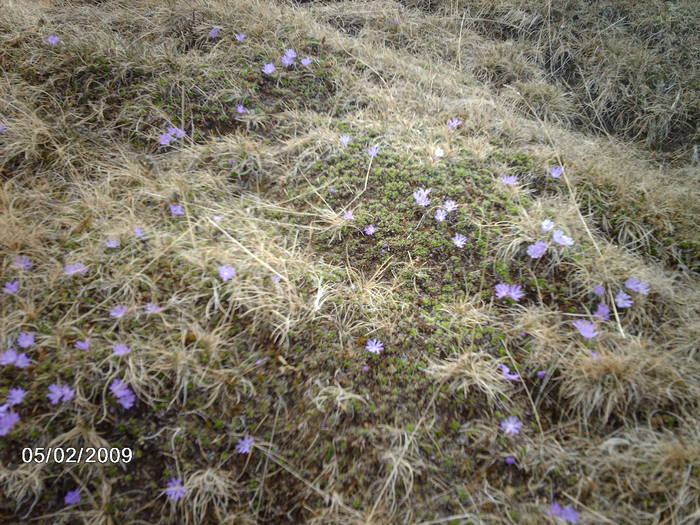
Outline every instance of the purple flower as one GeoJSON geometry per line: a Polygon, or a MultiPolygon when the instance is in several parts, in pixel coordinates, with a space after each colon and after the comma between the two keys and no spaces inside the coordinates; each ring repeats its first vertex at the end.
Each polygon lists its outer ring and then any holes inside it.
{"type": "Polygon", "coordinates": [[[141,227],[135,227],[134,230],[134,234],[136,238],[141,239],[144,237],[144,233],[141,227]]]}
{"type": "Polygon", "coordinates": [[[545,513],[551,516],[559,518],[568,523],[578,523],[579,519],[579,515],[571,506],[562,507],[559,503],[555,502],[551,504],[549,510],[545,513]]]}
{"type": "Polygon", "coordinates": [[[594,316],[603,321],[607,321],[609,320],[609,316],[610,310],[605,303],[601,302],[597,305],[597,309],[594,314],[594,316]]]}
{"type": "Polygon", "coordinates": [[[171,215],[174,216],[180,216],[185,214],[183,206],[175,204],[170,204],[169,207],[170,207],[171,215]]]}
{"type": "Polygon", "coordinates": [[[152,302],[150,302],[145,305],[144,309],[146,313],[151,314],[158,313],[163,310],[163,308],[152,302]]]}
{"type": "Polygon", "coordinates": [[[222,216],[216,215],[217,216],[213,216],[212,218],[215,223],[219,224],[223,218],[222,216]]]}
{"type": "Polygon", "coordinates": [[[579,332],[581,336],[585,339],[592,339],[598,335],[596,328],[595,323],[587,320],[576,320],[572,324],[579,332]]]}
{"type": "Polygon", "coordinates": [[[347,146],[352,140],[350,136],[346,135],[341,135],[340,137],[340,141],[343,146],[347,146]]]}
{"type": "Polygon", "coordinates": [[[170,144],[174,139],[174,137],[170,134],[167,133],[159,135],[159,144],[165,146],[170,144]]]}
{"type": "Polygon", "coordinates": [[[348,220],[354,220],[353,210],[349,210],[345,212],[343,216],[343,219],[348,220]]]}
{"type": "Polygon", "coordinates": [[[118,401],[125,409],[129,409],[133,407],[135,400],[135,396],[129,387],[123,380],[119,379],[115,379],[110,386],[110,390],[115,397],[116,397],[118,401]]]}
{"type": "Polygon", "coordinates": [[[438,222],[442,222],[446,219],[447,213],[444,209],[438,209],[435,214],[435,218],[438,222]]]}
{"type": "Polygon", "coordinates": [[[15,260],[13,264],[14,267],[25,270],[31,270],[33,266],[32,259],[26,256],[18,256],[15,260]]]}
{"type": "Polygon", "coordinates": [[[625,282],[625,286],[630,290],[641,294],[646,296],[650,292],[650,288],[648,283],[635,278],[630,278],[625,282]]]}
{"type": "Polygon", "coordinates": [[[369,370],[369,366],[365,365],[362,367],[362,371],[366,372],[367,371],[369,370]]]}
{"type": "Polygon", "coordinates": [[[541,230],[544,232],[548,232],[552,230],[554,226],[553,222],[547,219],[545,219],[541,224],[541,230]]]}
{"type": "Polygon", "coordinates": [[[301,64],[305,67],[308,67],[312,62],[312,58],[308,57],[300,60],[301,64]]]}
{"type": "Polygon", "coordinates": [[[368,341],[366,346],[366,350],[372,353],[377,355],[383,351],[384,350],[384,346],[382,342],[377,339],[372,339],[368,341]]]}
{"type": "Polygon", "coordinates": [[[76,490],[69,491],[65,494],[64,501],[66,505],[71,505],[79,503],[81,500],[80,490],[76,488],[76,490]]]}
{"type": "Polygon", "coordinates": [[[131,349],[126,345],[122,343],[120,343],[114,346],[113,347],[113,354],[117,356],[118,357],[123,357],[127,355],[131,352],[131,349]]]}
{"type": "Polygon", "coordinates": [[[81,263],[75,263],[73,264],[69,264],[64,267],[64,273],[69,276],[72,276],[78,274],[84,274],[88,271],[86,267],[81,263]]]}
{"type": "Polygon", "coordinates": [[[169,128],[168,126],[167,132],[175,137],[179,138],[183,138],[186,136],[186,132],[184,130],[174,126],[170,126],[169,128]]]}
{"type": "Polygon", "coordinates": [[[7,398],[7,405],[11,407],[20,404],[24,399],[27,393],[24,389],[20,388],[13,388],[9,390],[7,398]]]}
{"type": "Polygon", "coordinates": [[[455,201],[451,200],[446,200],[443,205],[446,212],[450,213],[451,212],[457,210],[458,207],[455,201]]]}
{"type": "Polygon", "coordinates": [[[235,269],[230,266],[219,266],[218,271],[220,278],[225,282],[233,278],[236,274],[235,269]]]}
{"type": "Polygon", "coordinates": [[[504,364],[500,364],[499,366],[502,372],[503,377],[508,380],[513,381],[520,381],[521,377],[519,374],[510,373],[510,371],[509,367],[504,364]]]}
{"type": "Polygon", "coordinates": [[[370,157],[372,158],[376,158],[377,155],[380,150],[380,147],[378,146],[373,146],[369,148],[367,152],[370,157]]]}
{"type": "Polygon", "coordinates": [[[18,337],[17,341],[17,345],[25,349],[31,347],[35,342],[35,332],[21,332],[18,337]]]}
{"type": "Polygon", "coordinates": [[[546,377],[547,373],[546,371],[538,371],[537,374],[536,374],[539,379],[543,379],[546,377]]]}
{"type": "Polygon", "coordinates": [[[431,192],[430,188],[426,190],[422,188],[420,188],[413,192],[413,197],[418,205],[424,207],[430,205],[430,200],[427,195],[431,192]]]}
{"type": "Polygon", "coordinates": [[[56,35],[51,35],[47,37],[47,41],[51,46],[55,46],[59,43],[61,39],[56,35]]]}
{"type": "Polygon", "coordinates": [[[236,40],[240,42],[242,42],[245,40],[246,36],[245,34],[241,33],[237,33],[235,36],[236,40]]]}
{"type": "Polygon", "coordinates": [[[467,241],[467,237],[459,233],[456,233],[454,237],[451,239],[454,244],[459,248],[463,248],[467,241]]]}
{"type": "Polygon", "coordinates": [[[294,59],[297,57],[297,53],[292,49],[286,49],[284,55],[284,56],[294,59]]]}
{"type": "Polygon", "coordinates": [[[503,175],[501,178],[501,182],[506,185],[511,186],[517,185],[518,184],[518,180],[517,176],[513,175],[503,175]]]}
{"type": "Polygon", "coordinates": [[[219,27],[215,27],[211,29],[208,36],[213,39],[218,38],[220,34],[221,30],[221,28],[219,27]]]}
{"type": "Polygon", "coordinates": [[[448,120],[447,124],[449,131],[453,131],[462,124],[462,121],[457,118],[452,117],[448,120]]]}
{"type": "Polygon", "coordinates": [[[539,241],[534,244],[530,245],[527,249],[527,253],[531,258],[536,259],[540,258],[544,255],[548,248],[548,243],[541,241],[539,241]]]}
{"type": "Polygon", "coordinates": [[[271,276],[272,281],[276,284],[280,284],[281,280],[281,276],[277,274],[271,276]]]}
{"type": "Polygon", "coordinates": [[[548,173],[554,178],[556,179],[560,178],[564,171],[563,167],[559,166],[553,166],[548,169],[548,173]]]}
{"type": "Polygon", "coordinates": [[[508,456],[510,457],[506,457],[504,461],[505,461],[506,464],[511,466],[515,464],[516,462],[516,458],[512,456],[508,456]]]}
{"type": "Polygon", "coordinates": [[[23,369],[28,367],[30,363],[30,361],[28,357],[27,357],[25,353],[20,353],[22,354],[18,354],[15,363],[14,363],[17,368],[23,369]]]}
{"type": "Polygon", "coordinates": [[[525,295],[520,285],[509,285],[504,283],[500,283],[495,286],[496,298],[510,297],[517,302],[525,295]]]}
{"type": "Polygon", "coordinates": [[[30,363],[30,361],[24,353],[18,354],[13,348],[9,348],[4,352],[0,356],[0,365],[5,366],[14,365],[14,366],[22,369],[28,367],[30,363]]]}
{"type": "Polygon", "coordinates": [[[620,291],[615,298],[615,302],[618,308],[628,308],[632,306],[633,302],[631,296],[627,294],[623,291],[620,291]]]}
{"type": "Polygon", "coordinates": [[[524,425],[519,421],[517,417],[511,416],[501,422],[501,427],[505,433],[505,434],[510,435],[517,435],[524,425]]]}
{"type": "Polygon", "coordinates": [[[165,493],[170,500],[175,501],[182,499],[186,495],[187,489],[182,485],[182,481],[178,478],[171,478],[167,484],[167,488],[165,489],[165,493]]]}
{"type": "Polygon", "coordinates": [[[71,400],[75,395],[75,391],[66,385],[61,385],[56,383],[49,386],[49,393],[47,396],[51,402],[52,405],[55,405],[62,401],[63,402],[67,402],[71,400]]]}
{"type": "Polygon", "coordinates": [[[281,60],[282,64],[287,68],[294,64],[295,61],[294,58],[289,57],[285,55],[281,58],[281,60]]]}
{"type": "Polygon", "coordinates": [[[598,352],[592,351],[590,355],[593,360],[600,360],[601,358],[601,357],[598,352]]]}
{"type": "Polygon", "coordinates": [[[329,191],[329,194],[333,195],[337,194],[337,189],[333,188],[329,188],[328,193],[329,191]]]}
{"type": "Polygon", "coordinates": [[[444,155],[444,151],[442,148],[438,147],[435,151],[434,156],[437,159],[442,158],[444,155]]]}
{"type": "Polygon", "coordinates": [[[19,291],[20,285],[19,279],[14,281],[10,281],[5,283],[3,290],[4,293],[7,294],[12,295],[16,294],[19,291]]]}
{"type": "Polygon", "coordinates": [[[15,424],[20,421],[20,417],[17,413],[10,411],[0,411],[0,436],[4,436],[10,433],[15,424]]]}
{"type": "Polygon", "coordinates": [[[1,123],[0,124],[0,133],[4,133],[7,129],[7,126],[5,124],[1,123]]]}
{"type": "Polygon", "coordinates": [[[85,339],[87,340],[81,341],[77,341],[75,344],[75,348],[76,348],[83,351],[87,351],[91,348],[91,343],[89,338],[85,339]]]}
{"type": "Polygon", "coordinates": [[[605,294],[605,289],[603,285],[598,285],[592,289],[593,294],[599,297],[603,297],[605,294]]]}
{"type": "Polygon", "coordinates": [[[370,224],[363,230],[366,235],[372,235],[377,231],[374,225],[370,224]]]}
{"type": "Polygon", "coordinates": [[[236,446],[236,451],[240,454],[249,454],[252,448],[254,440],[253,436],[246,436],[239,441],[236,446]]]}
{"type": "Polygon", "coordinates": [[[567,236],[560,230],[554,230],[552,237],[553,242],[561,246],[572,246],[575,242],[573,239],[567,236]]]}
{"type": "Polygon", "coordinates": [[[248,110],[244,105],[240,104],[236,106],[236,110],[238,114],[243,114],[248,113],[248,110]]]}
{"type": "Polygon", "coordinates": [[[266,63],[262,69],[262,72],[268,75],[272,75],[276,70],[276,69],[273,63],[266,63]]]}
{"type": "Polygon", "coordinates": [[[123,305],[117,305],[111,310],[110,315],[111,317],[119,319],[125,315],[127,311],[127,307],[123,305]]]}
{"type": "Polygon", "coordinates": [[[496,297],[500,299],[505,297],[509,295],[510,291],[510,285],[504,283],[500,283],[495,286],[496,297]]]}

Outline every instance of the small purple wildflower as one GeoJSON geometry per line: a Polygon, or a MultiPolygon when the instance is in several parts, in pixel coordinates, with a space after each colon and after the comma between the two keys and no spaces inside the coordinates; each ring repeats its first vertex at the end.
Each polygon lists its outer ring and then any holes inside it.
{"type": "Polygon", "coordinates": [[[365,372],[369,370],[369,366],[368,365],[364,365],[362,368],[362,372],[363,371],[365,372]]]}
{"type": "Polygon", "coordinates": [[[449,131],[453,131],[463,123],[460,119],[456,118],[453,117],[448,120],[447,124],[449,131]]]}
{"type": "Polygon", "coordinates": [[[549,175],[556,179],[560,178],[564,171],[563,167],[559,166],[553,166],[548,169],[548,171],[549,175]]]}
{"type": "Polygon", "coordinates": [[[446,200],[443,206],[446,212],[449,213],[457,210],[459,208],[454,200],[446,200]]]}
{"type": "Polygon", "coordinates": [[[567,523],[578,523],[579,519],[579,515],[571,506],[562,507],[559,503],[555,502],[550,505],[548,512],[547,510],[545,514],[561,519],[567,523]]]}
{"type": "Polygon", "coordinates": [[[603,285],[598,285],[593,288],[592,291],[593,294],[599,297],[603,297],[605,294],[605,289],[603,285]]]}
{"type": "Polygon", "coordinates": [[[62,401],[63,403],[70,401],[75,395],[75,391],[66,385],[61,385],[56,383],[49,386],[49,393],[47,396],[51,402],[52,405],[55,405],[62,401]]]}
{"type": "Polygon", "coordinates": [[[268,75],[272,75],[276,70],[276,69],[273,63],[266,63],[262,69],[262,72],[268,75]]]}
{"type": "Polygon", "coordinates": [[[383,351],[384,350],[384,346],[382,342],[380,340],[376,339],[372,339],[368,341],[366,346],[366,350],[372,353],[377,355],[383,351]]]}
{"type": "Polygon", "coordinates": [[[7,405],[11,407],[19,404],[23,401],[28,392],[21,388],[13,388],[9,390],[7,398],[7,405]]]}
{"type": "Polygon", "coordinates": [[[248,110],[244,105],[240,104],[236,106],[236,110],[238,114],[244,114],[248,113],[248,110]]]}
{"type": "Polygon", "coordinates": [[[55,46],[59,43],[61,39],[56,35],[51,35],[47,37],[47,41],[51,46],[55,46]]]}
{"type": "Polygon", "coordinates": [[[110,386],[110,390],[115,397],[116,397],[118,401],[124,408],[129,409],[133,407],[135,400],[135,396],[133,392],[129,387],[127,383],[120,379],[115,379],[110,386]]]}
{"type": "Polygon", "coordinates": [[[186,495],[187,489],[182,485],[182,481],[178,478],[171,478],[167,484],[167,488],[165,489],[165,493],[169,499],[173,501],[177,501],[181,499],[186,495]]]}
{"type": "Polygon", "coordinates": [[[419,206],[425,207],[430,204],[430,200],[427,195],[432,191],[430,188],[426,190],[422,188],[420,188],[413,192],[413,197],[416,202],[419,206]]]}
{"type": "Polygon", "coordinates": [[[29,358],[24,353],[18,354],[14,348],[10,348],[3,352],[0,356],[0,366],[7,366],[14,365],[15,367],[23,369],[29,366],[30,362],[29,358]]]}
{"type": "Polygon", "coordinates": [[[284,55],[292,59],[298,58],[297,57],[297,53],[292,49],[286,49],[284,55]]]}
{"type": "Polygon", "coordinates": [[[118,357],[123,357],[131,353],[131,349],[126,345],[122,343],[116,344],[118,345],[113,346],[113,354],[117,356],[118,357]]]}
{"type": "Polygon", "coordinates": [[[510,435],[517,435],[524,425],[519,421],[517,417],[511,416],[501,422],[501,427],[505,433],[505,434],[510,435]]]}
{"type": "Polygon", "coordinates": [[[446,219],[447,215],[447,212],[443,209],[438,209],[435,214],[435,218],[438,222],[442,222],[446,219]]]}
{"type": "Polygon", "coordinates": [[[513,175],[503,175],[501,178],[501,182],[506,185],[509,186],[513,186],[518,184],[518,180],[517,176],[513,175]]]}
{"type": "Polygon", "coordinates": [[[76,490],[69,491],[65,494],[64,501],[66,505],[71,505],[79,503],[81,501],[81,497],[80,490],[76,488],[76,490]]]}
{"type": "Polygon", "coordinates": [[[136,238],[141,239],[144,237],[144,233],[143,229],[139,227],[135,227],[134,230],[134,234],[136,238]]]}
{"type": "Polygon", "coordinates": [[[91,342],[89,338],[88,338],[83,341],[77,341],[75,344],[75,348],[76,348],[83,351],[88,351],[91,347],[91,342]]]}
{"type": "Polygon", "coordinates": [[[174,126],[170,126],[167,130],[168,133],[177,138],[183,138],[186,136],[186,132],[182,129],[174,126]]]}
{"type": "Polygon", "coordinates": [[[245,40],[246,36],[245,34],[241,33],[237,33],[235,36],[236,40],[240,42],[242,42],[245,40]]]}
{"type": "Polygon", "coordinates": [[[271,278],[274,284],[280,284],[281,280],[281,276],[277,274],[273,275],[272,274],[271,278]]]}
{"type": "Polygon", "coordinates": [[[337,193],[337,189],[333,188],[329,188],[328,192],[329,192],[330,195],[336,195],[337,193]]]}
{"type": "Polygon", "coordinates": [[[170,134],[167,133],[159,135],[159,144],[162,145],[166,146],[170,144],[174,139],[174,137],[170,134]]]}
{"type": "Polygon", "coordinates": [[[594,351],[592,351],[590,355],[593,360],[600,360],[601,358],[600,354],[598,352],[594,351]]]}
{"type": "Polygon", "coordinates": [[[621,290],[615,297],[615,302],[618,308],[628,308],[633,305],[633,301],[630,295],[621,290]]]}
{"type": "Polygon", "coordinates": [[[17,413],[10,411],[0,411],[0,436],[4,436],[10,433],[15,424],[20,421],[20,417],[17,413]]]}
{"type": "Polygon", "coordinates": [[[439,147],[435,149],[434,156],[437,159],[444,157],[444,150],[441,148],[439,147]]]}
{"type": "Polygon", "coordinates": [[[13,263],[13,267],[28,271],[32,269],[33,265],[31,258],[26,256],[18,256],[13,263]]]}
{"type": "Polygon", "coordinates": [[[211,29],[208,36],[212,39],[218,38],[220,36],[221,28],[219,27],[215,27],[211,29]]]}
{"type": "Polygon", "coordinates": [[[554,230],[552,237],[553,242],[561,246],[570,246],[574,245],[575,241],[571,238],[567,236],[560,230],[554,230]]]}
{"type": "Polygon", "coordinates": [[[371,224],[370,224],[363,230],[366,235],[373,235],[377,230],[375,226],[371,224]]]}
{"type": "Polygon", "coordinates": [[[496,297],[500,299],[500,298],[509,297],[515,301],[519,301],[525,295],[520,285],[509,285],[504,283],[500,283],[495,286],[496,297]]]}
{"type": "Polygon", "coordinates": [[[295,60],[285,55],[280,59],[283,65],[288,68],[294,64],[295,62],[295,60]]]}
{"type": "Polygon", "coordinates": [[[163,310],[163,307],[158,306],[156,303],[150,302],[145,305],[144,309],[147,314],[151,314],[158,313],[163,310]]]}
{"type": "Polygon", "coordinates": [[[540,371],[538,371],[537,374],[536,374],[539,379],[543,379],[546,377],[547,373],[546,371],[542,370],[540,371]]]}
{"type": "Polygon", "coordinates": [[[219,266],[218,271],[220,277],[224,282],[228,281],[234,277],[236,273],[235,269],[230,266],[219,266]]]}
{"type": "Polygon", "coordinates": [[[87,267],[81,263],[76,263],[72,264],[65,265],[64,270],[65,275],[72,276],[78,274],[84,274],[88,272],[87,267]]]}
{"type": "Polygon", "coordinates": [[[354,220],[353,210],[349,210],[345,212],[343,216],[343,219],[348,220],[354,220]]]}
{"type": "Polygon", "coordinates": [[[16,294],[19,290],[20,286],[20,281],[18,280],[14,280],[16,281],[10,281],[6,282],[3,288],[3,291],[5,294],[12,295],[16,294]]]}
{"type": "Polygon", "coordinates": [[[555,224],[550,220],[546,219],[541,223],[541,230],[544,232],[548,232],[552,230],[555,224]]]}
{"type": "Polygon", "coordinates": [[[514,465],[516,462],[516,458],[512,456],[510,456],[505,458],[505,463],[510,466],[514,465]]]}
{"type": "Polygon", "coordinates": [[[213,221],[218,224],[222,221],[223,217],[218,215],[216,215],[212,217],[213,221]]]}
{"type": "Polygon", "coordinates": [[[251,452],[252,446],[254,442],[254,438],[251,436],[246,436],[239,441],[236,446],[236,451],[240,454],[248,454],[251,452]]]}
{"type": "Polygon", "coordinates": [[[508,366],[504,364],[500,364],[499,367],[501,370],[503,377],[508,380],[513,381],[520,381],[521,377],[519,374],[515,373],[511,373],[510,370],[508,366]]]}
{"type": "Polygon", "coordinates": [[[346,135],[341,135],[340,138],[340,142],[344,147],[348,145],[352,140],[352,139],[350,136],[346,135]]]}
{"type": "Polygon", "coordinates": [[[4,133],[7,129],[7,126],[5,124],[1,123],[0,124],[0,133],[4,133]]]}
{"type": "Polygon", "coordinates": [[[170,204],[169,207],[170,207],[171,215],[174,216],[181,216],[185,214],[184,209],[182,205],[174,204],[170,204]]]}
{"type": "Polygon", "coordinates": [[[595,317],[603,321],[608,321],[610,317],[609,314],[610,310],[605,303],[601,302],[598,305],[596,310],[594,314],[595,317]]]}
{"type": "Polygon", "coordinates": [[[576,320],[572,324],[579,332],[581,336],[585,339],[592,339],[598,335],[596,328],[595,323],[587,320],[576,320]]]}
{"type": "Polygon", "coordinates": [[[35,332],[21,332],[18,336],[17,345],[25,349],[31,347],[35,342],[35,332]]]}
{"type": "Polygon", "coordinates": [[[110,315],[112,317],[118,319],[123,317],[126,313],[128,309],[126,306],[122,305],[117,305],[111,310],[110,315]]]}
{"type": "Polygon", "coordinates": [[[17,368],[23,369],[28,367],[30,363],[30,361],[28,357],[27,357],[25,353],[20,353],[22,354],[18,354],[14,364],[17,368]]]}
{"type": "Polygon", "coordinates": [[[305,67],[308,67],[312,62],[313,61],[312,58],[308,57],[307,57],[300,60],[301,64],[305,67]]]}
{"type": "Polygon", "coordinates": [[[454,237],[451,239],[454,244],[459,248],[463,248],[467,241],[467,237],[459,233],[456,233],[454,237]]]}
{"type": "Polygon", "coordinates": [[[372,158],[376,158],[380,149],[380,147],[378,146],[373,146],[369,148],[367,152],[370,157],[372,158]]]}
{"type": "Polygon", "coordinates": [[[630,278],[625,282],[625,286],[630,290],[641,294],[646,296],[650,292],[650,288],[648,283],[635,278],[630,278]]]}
{"type": "Polygon", "coordinates": [[[531,258],[536,259],[540,258],[544,255],[548,248],[548,244],[543,241],[539,241],[534,244],[530,245],[527,249],[527,253],[531,258]]]}

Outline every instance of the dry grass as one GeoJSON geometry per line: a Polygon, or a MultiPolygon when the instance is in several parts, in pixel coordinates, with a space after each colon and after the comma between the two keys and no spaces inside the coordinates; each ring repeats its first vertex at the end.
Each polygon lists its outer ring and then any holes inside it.
{"type": "Polygon", "coordinates": [[[596,10],[577,2],[392,1],[297,3],[177,1],[131,3],[6,1],[0,26],[0,138],[0,286],[19,280],[19,291],[0,296],[0,350],[18,346],[20,333],[35,332],[28,368],[0,365],[0,401],[18,386],[29,393],[13,410],[22,418],[0,441],[0,521],[65,523],[545,523],[551,502],[574,507],[584,523],[690,525],[700,516],[699,414],[700,260],[698,167],[690,162],[698,110],[692,63],[695,3],[602,3],[596,10]],[[133,461],[114,463],[22,463],[21,450],[28,447],[132,448],[133,461]],[[109,387],[115,379],[125,380],[137,398],[133,409],[120,406],[109,387]],[[576,243],[558,248],[540,228],[549,218],[576,243]],[[55,382],[75,389],[73,400],[51,406],[46,395],[55,382]],[[526,295],[518,302],[495,297],[498,282],[521,285],[526,295]],[[278,57],[289,47],[315,61],[285,70],[278,57]],[[167,126],[181,127],[188,134],[165,148],[157,143],[167,126]],[[418,187],[432,187],[430,207],[418,208],[410,195],[418,187]],[[598,336],[584,340],[572,322],[595,319],[598,336]],[[537,240],[551,241],[546,256],[534,261],[525,250],[537,240]],[[180,478],[185,496],[175,502],[164,493],[169,479],[180,478]],[[500,425],[510,415],[524,424],[519,434],[506,435],[500,425]],[[433,217],[447,198],[459,204],[443,223],[433,217]],[[630,277],[649,283],[647,296],[624,288],[630,277]],[[632,308],[615,307],[615,295],[625,289],[634,297],[632,308]],[[600,300],[612,310],[606,323],[592,317],[600,300]],[[85,263],[88,273],[67,276],[64,266],[85,263]],[[66,492],[80,489],[81,503],[65,504],[66,492]],[[520,374],[519,382],[505,379],[500,363],[520,374]],[[372,338],[385,345],[377,356],[365,348],[372,338]],[[255,438],[249,453],[236,448],[246,435],[255,438]],[[270,60],[279,68],[271,78],[259,71],[270,60]],[[546,174],[551,165],[565,166],[560,180],[546,174]],[[124,358],[112,354],[118,342],[132,348],[124,358]],[[458,250],[450,238],[465,233],[468,245],[458,250]],[[518,176],[517,187],[502,185],[502,174],[518,176]],[[17,268],[18,256],[31,257],[31,270],[17,268]],[[221,266],[234,267],[236,276],[224,281],[221,266]],[[110,314],[118,304],[128,309],[121,319],[110,314]],[[224,28],[216,40],[206,35],[215,25],[224,28]],[[446,129],[450,117],[463,121],[457,130],[446,129]],[[381,145],[379,156],[370,161],[366,150],[381,145]],[[62,37],[57,47],[45,41],[51,33],[62,37]],[[369,223],[379,227],[372,237],[362,232],[369,223]],[[607,290],[601,299],[591,293],[598,284],[607,290]],[[75,348],[89,337],[90,350],[75,348]],[[147,302],[163,308],[147,314],[147,302]]]}

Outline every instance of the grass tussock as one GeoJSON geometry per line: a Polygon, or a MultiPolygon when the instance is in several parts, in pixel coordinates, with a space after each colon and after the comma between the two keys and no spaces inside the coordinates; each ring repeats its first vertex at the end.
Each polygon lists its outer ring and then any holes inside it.
{"type": "Polygon", "coordinates": [[[691,524],[700,509],[699,387],[700,285],[698,170],[690,155],[697,141],[698,89],[693,67],[697,6],[689,2],[603,2],[594,7],[577,2],[298,2],[5,2],[0,23],[0,405],[0,515],[9,523],[464,523],[548,523],[691,524]],[[69,461],[55,455],[58,449],[132,451],[110,461],[69,461]]]}

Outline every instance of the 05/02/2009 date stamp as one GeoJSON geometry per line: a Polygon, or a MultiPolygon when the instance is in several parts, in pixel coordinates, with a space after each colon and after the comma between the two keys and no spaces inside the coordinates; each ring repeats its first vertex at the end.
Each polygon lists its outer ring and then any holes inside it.
{"type": "Polygon", "coordinates": [[[47,463],[51,462],[58,463],[129,463],[133,458],[133,451],[129,448],[107,448],[103,447],[99,448],[47,447],[49,448],[22,448],[22,458],[23,463],[47,463]]]}

